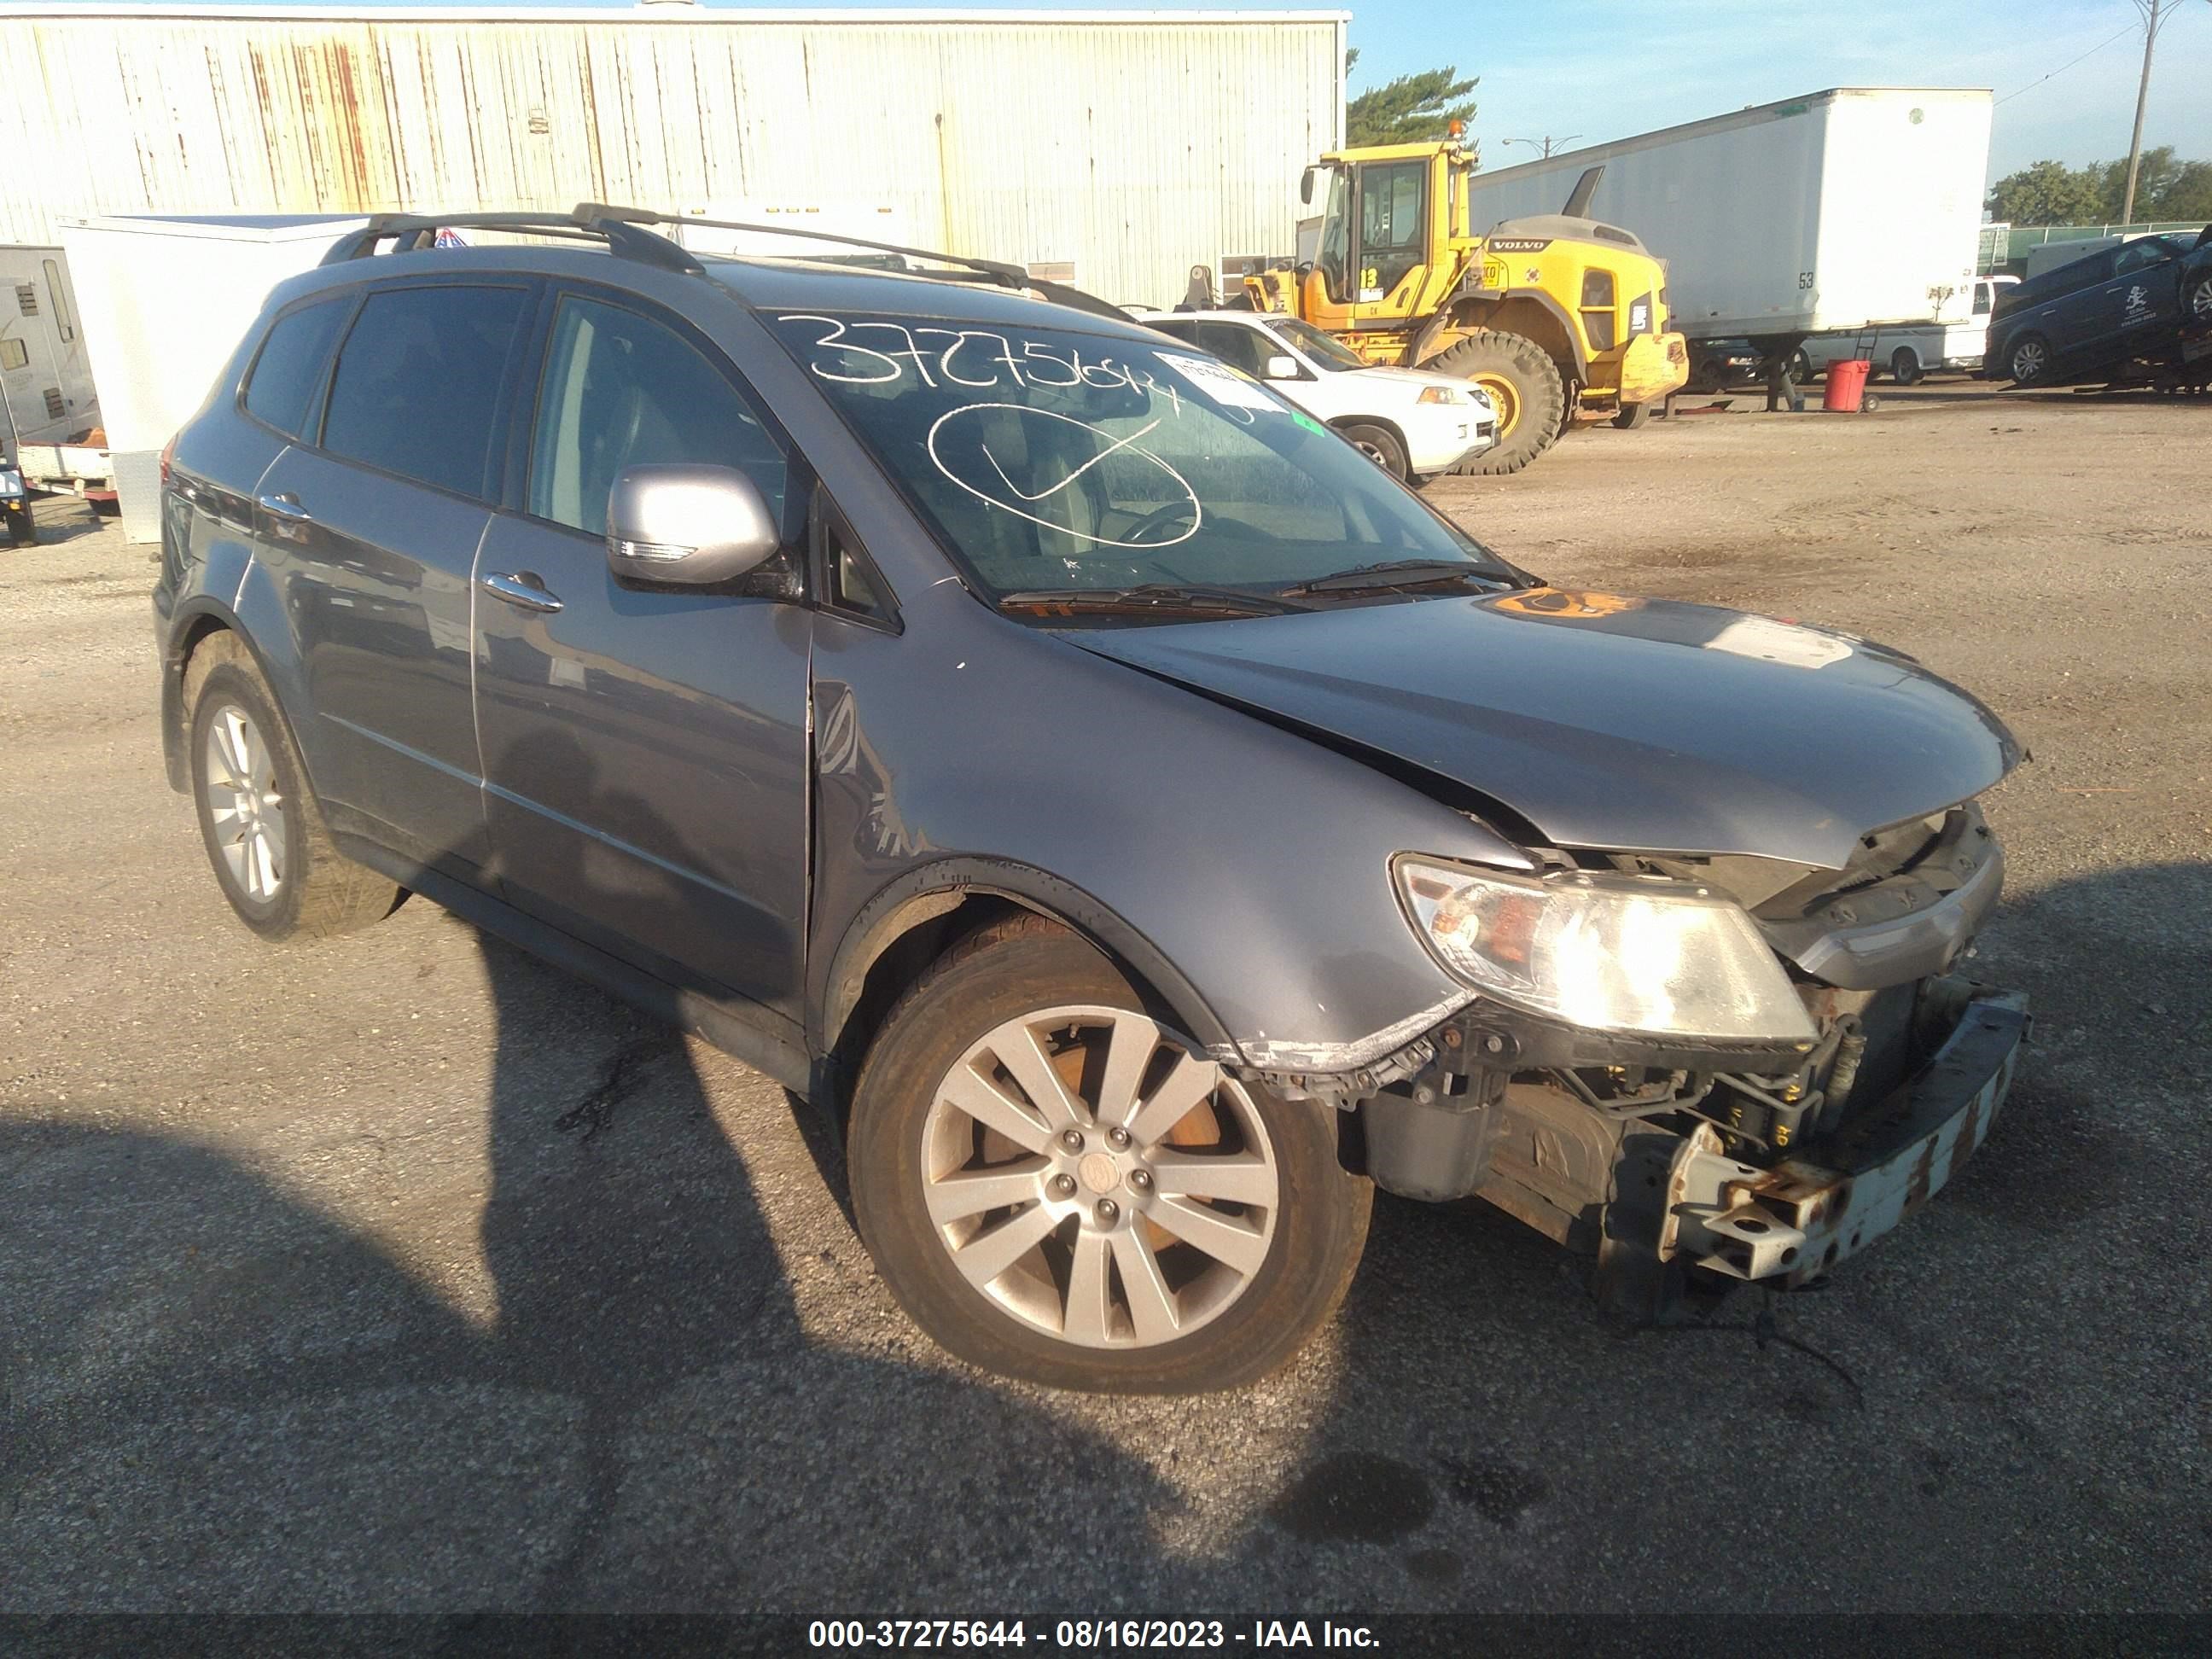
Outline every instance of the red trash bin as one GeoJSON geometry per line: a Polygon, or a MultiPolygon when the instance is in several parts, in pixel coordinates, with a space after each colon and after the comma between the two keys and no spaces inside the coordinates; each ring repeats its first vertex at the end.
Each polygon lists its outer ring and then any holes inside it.
{"type": "Polygon", "coordinates": [[[1823,410],[1834,412],[1860,412],[1865,383],[1872,365],[1869,359],[1838,360],[1829,366],[1824,392],[1823,410]]]}

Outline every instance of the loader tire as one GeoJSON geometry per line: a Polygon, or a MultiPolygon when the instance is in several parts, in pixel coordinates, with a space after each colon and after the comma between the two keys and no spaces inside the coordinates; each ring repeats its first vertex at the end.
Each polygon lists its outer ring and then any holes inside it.
{"type": "Polygon", "coordinates": [[[1470,380],[1489,392],[1498,407],[1499,431],[1497,443],[1489,450],[1459,465],[1454,471],[1466,475],[1492,476],[1518,472],[1557,440],[1566,417],[1566,388],[1555,362],[1540,347],[1525,337],[1500,330],[1478,330],[1421,365],[1425,369],[1470,380]]]}

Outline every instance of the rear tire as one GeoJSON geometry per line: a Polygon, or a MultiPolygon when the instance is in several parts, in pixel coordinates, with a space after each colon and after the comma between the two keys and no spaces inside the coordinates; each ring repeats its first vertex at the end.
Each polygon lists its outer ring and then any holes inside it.
{"type": "Polygon", "coordinates": [[[1229,1077],[1179,1036],[1104,957],[1079,938],[1038,917],[1024,917],[973,936],[931,968],[896,1005],[867,1054],[854,1095],[848,1162],[857,1225],[893,1296],[926,1334],[956,1357],[995,1372],[1054,1387],[1126,1393],[1191,1393],[1243,1385],[1284,1364],[1339,1305],[1364,1250],[1373,1188],[1338,1163],[1336,1115],[1323,1106],[1281,1100],[1229,1077]],[[1125,1112],[1107,1105],[1117,1073],[1131,1078],[1125,1112]]]}
{"type": "Polygon", "coordinates": [[[1890,364],[1893,380],[1900,386],[1909,386],[1916,384],[1924,376],[1917,356],[1910,347],[1899,346],[1893,354],[1890,364]]]}
{"type": "Polygon", "coordinates": [[[391,914],[405,895],[397,884],[337,853],[274,696],[249,651],[234,633],[212,634],[194,650],[185,670],[184,700],[189,720],[188,756],[191,791],[208,857],[223,896],[246,927],[269,940],[328,936],[357,929],[391,914]]]}
{"type": "Polygon", "coordinates": [[[2051,379],[2051,349],[2048,342],[2040,334],[2028,334],[2012,343],[2008,350],[2007,368],[2013,383],[2022,387],[2048,384],[2051,379]]]}
{"type": "Polygon", "coordinates": [[[1402,482],[1409,481],[1410,465],[1405,446],[1389,428],[1370,423],[1355,422],[1339,426],[1338,432],[1395,478],[1402,482]]]}
{"type": "Polygon", "coordinates": [[[1467,475],[1497,476],[1518,472],[1556,441],[1568,416],[1565,387],[1556,362],[1526,336],[1483,328],[1419,365],[1431,371],[1470,380],[1484,386],[1498,406],[1498,442],[1482,455],[1460,464],[1453,471],[1467,475]]]}

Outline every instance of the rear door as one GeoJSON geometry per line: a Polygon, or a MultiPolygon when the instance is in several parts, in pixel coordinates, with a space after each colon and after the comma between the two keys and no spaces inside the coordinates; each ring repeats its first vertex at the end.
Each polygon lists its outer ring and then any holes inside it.
{"type": "Polygon", "coordinates": [[[467,874],[488,858],[471,680],[472,568],[487,526],[507,386],[515,371],[536,290],[526,282],[447,280],[381,285],[367,291],[346,330],[318,422],[264,474],[256,493],[257,554],[279,579],[307,683],[318,793],[372,819],[379,836],[418,860],[467,874]]]}
{"type": "Polygon", "coordinates": [[[545,326],[533,426],[518,436],[510,487],[515,507],[492,521],[477,567],[477,720],[484,758],[487,808],[502,890],[515,904],[672,982],[712,994],[730,991],[798,1018],[807,876],[809,659],[812,612],[751,592],[623,586],[608,571],[605,536],[608,489],[625,465],[699,461],[744,470],[796,536],[805,492],[793,479],[787,444],[733,365],[689,325],[632,296],[578,286],[556,295],[545,326]]]}
{"type": "Polygon", "coordinates": [[[2045,301],[2031,325],[2049,335],[2058,352],[2078,362],[2094,361],[2110,331],[2103,301],[2112,279],[2112,252],[2109,250],[2060,268],[2051,278],[2053,287],[2062,290],[2045,301]]]}

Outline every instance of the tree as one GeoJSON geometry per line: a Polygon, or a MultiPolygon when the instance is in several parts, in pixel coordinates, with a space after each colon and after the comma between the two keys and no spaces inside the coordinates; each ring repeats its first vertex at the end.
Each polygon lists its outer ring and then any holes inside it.
{"type": "MultiPolygon", "coordinates": [[[[1455,66],[1405,75],[1347,100],[1346,110],[1346,143],[1358,146],[1436,141],[1446,138],[1450,120],[1470,121],[1477,106],[1465,96],[1478,84],[1478,78],[1456,80],[1455,66]]],[[[1347,75],[1358,55],[1355,48],[1346,55],[1347,75]]]]}
{"type": "Polygon", "coordinates": [[[2102,169],[2094,166],[2076,171],[2055,160],[2044,160],[1997,181],[1990,191],[1987,206],[1995,221],[2022,225],[2065,225],[2103,222],[2105,211],[2102,169]]]}
{"type": "MultiPolygon", "coordinates": [[[[2179,161],[2171,145],[2146,149],[2141,155],[2134,217],[2136,222],[2212,221],[2212,162],[2179,161]]],[[[2103,218],[2118,223],[2125,193],[2126,161],[2122,158],[2097,167],[2104,196],[2103,218]]]]}
{"type": "Polygon", "coordinates": [[[2212,162],[2199,161],[2179,164],[2171,179],[2151,204],[2151,211],[2144,216],[2161,221],[2212,223],[2212,162]]]}
{"type": "MultiPolygon", "coordinates": [[[[2172,145],[2147,149],[2141,153],[2136,200],[2138,219],[2150,221],[2167,216],[2156,210],[2160,201],[2172,190],[2182,167],[2172,145]]],[[[2124,157],[2088,168],[2097,179],[2102,204],[2098,216],[2107,222],[2121,222],[2125,198],[2128,163],[2124,157]]]]}

